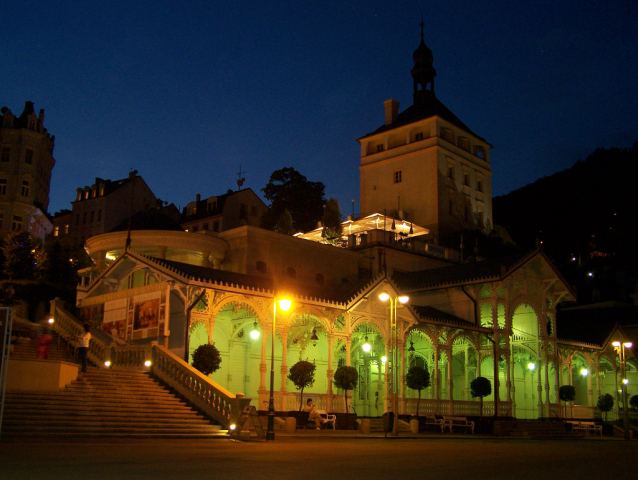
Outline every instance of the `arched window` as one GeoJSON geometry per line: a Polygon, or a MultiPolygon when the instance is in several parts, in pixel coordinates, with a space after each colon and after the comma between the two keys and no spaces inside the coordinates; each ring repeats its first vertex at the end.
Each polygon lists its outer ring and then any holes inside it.
{"type": "Polygon", "coordinates": [[[267,272],[267,266],[265,262],[261,261],[257,261],[256,266],[257,271],[262,274],[266,274],[267,272]]]}

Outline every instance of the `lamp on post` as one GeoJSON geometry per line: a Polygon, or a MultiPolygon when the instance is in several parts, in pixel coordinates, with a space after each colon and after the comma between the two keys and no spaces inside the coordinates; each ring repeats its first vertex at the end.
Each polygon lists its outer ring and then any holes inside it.
{"type": "Polygon", "coordinates": [[[409,296],[397,296],[393,298],[385,291],[379,294],[379,299],[384,302],[390,301],[391,342],[392,388],[392,410],[395,416],[393,424],[392,435],[394,436],[398,436],[398,394],[397,390],[398,382],[398,347],[397,314],[397,303],[406,304],[409,300],[409,296]]]}
{"type": "Polygon", "coordinates": [[[287,311],[291,308],[292,301],[282,297],[279,301],[275,300],[273,304],[272,339],[271,359],[270,382],[270,391],[268,411],[268,420],[266,440],[275,440],[274,425],[274,419],[275,415],[274,404],[274,398],[273,394],[274,390],[274,362],[275,346],[276,324],[276,320],[277,304],[279,304],[280,309],[283,311],[287,311]]]}
{"type": "Polygon", "coordinates": [[[622,343],[617,341],[611,343],[620,357],[621,380],[622,379],[621,385],[623,404],[623,420],[624,436],[625,440],[630,440],[629,424],[628,419],[627,392],[627,386],[628,382],[626,378],[626,363],[625,348],[630,348],[634,345],[630,342],[626,342],[622,343]]]}

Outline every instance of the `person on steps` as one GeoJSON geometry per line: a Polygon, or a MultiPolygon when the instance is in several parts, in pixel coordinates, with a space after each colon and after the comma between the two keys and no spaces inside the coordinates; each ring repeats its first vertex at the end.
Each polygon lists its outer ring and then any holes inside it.
{"type": "Polygon", "coordinates": [[[84,325],[84,332],[80,335],[76,335],[75,337],[78,341],[78,351],[81,364],[81,372],[82,374],[86,373],[88,360],[87,361],[87,356],[89,347],[89,343],[91,339],[90,325],[86,323],[84,325]]]}

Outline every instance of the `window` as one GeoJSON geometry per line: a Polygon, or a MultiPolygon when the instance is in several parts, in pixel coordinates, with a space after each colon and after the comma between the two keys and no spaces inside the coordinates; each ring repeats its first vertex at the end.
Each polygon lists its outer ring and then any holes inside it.
{"type": "Polygon", "coordinates": [[[78,191],[77,200],[78,201],[82,200],[82,191],[78,191]]]}
{"type": "Polygon", "coordinates": [[[89,199],[90,191],[88,190],[86,191],[85,192],[84,197],[85,199],[89,199]]]}
{"type": "Polygon", "coordinates": [[[36,126],[35,120],[31,119],[30,119],[28,123],[28,129],[33,130],[35,130],[35,126],[36,126]]]}
{"type": "Polygon", "coordinates": [[[378,144],[376,148],[378,154],[379,153],[384,151],[384,147],[383,144],[378,144]]]}
{"type": "Polygon", "coordinates": [[[394,183],[401,183],[402,179],[402,173],[400,170],[394,172],[394,183]]]}
{"type": "Polygon", "coordinates": [[[477,192],[483,192],[483,181],[481,180],[477,180],[477,192]]]}
{"type": "Polygon", "coordinates": [[[215,221],[213,224],[213,231],[218,232],[220,231],[220,226],[219,221],[215,221]]]}
{"type": "Polygon", "coordinates": [[[240,207],[240,219],[247,219],[248,213],[248,208],[246,204],[241,204],[240,207]]]}
{"type": "Polygon", "coordinates": [[[454,179],[454,167],[452,166],[448,166],[448,178],[450,179],[454,179]]]}
{"type": "Polygon", "coordinates": [[[102,186],[100,186],[99,191],[99,196],[103,196],[104,194],[104,187],[102,186]]]}
{"type": "Polygon", "coordinates": [[[26,149],[25,162],[26,164],[31,165],[33,164],[33,158],[34,154],[33,150],[29,149],[26,149]]]}
{"type": "Polygon", "coordinates": [[[0,195],[6,195],[7,185],[7,179],[0,179],[0,195]]]}
{"type": "Polygon", "coordinates": [[[27,197],[29,196],[30,186],[30,182],[27,180],[23,180],[22,184],[21,195],[27,197]]]}
{"type": "Polygon", "coordinates": [[[0,212],[0,231],[3,227],[4,213],[0,212]]]}
{"type": "Polygon", "coordinates": [[[266,263],[262,261],[258,261],[256,264],[256,268],[259,273],[266,274],[267,272],[267,267],[266,263]]]}
{"type": "Polygon", "coordinates": [[[102,218],[102,210],[100,210],[102,209],[98,210],[97,219],[98,222],[100,222],[102,218]]]}
{"type": "Polygon", "coordinates": [[[255,205],[251,206],[251,216],[258,216],[258,211],[257,206],[253,206],[255,205]]]}
{"type": "Polygon", "coordinates": [[[90,218],[89,223],[93,223],[94,221],[94,211],[91,211],[90,214],[90,218]]]}
{"type": "Polygon", "coordinates": [[[1,155],[0,158],[1,162],[9,162],[10,160],[10,155],[11,151],[10,147],[2,147],[1,155]]]}
{"type": "Polygon", "coordinates": [[[11,230],[14,231],[21,231],[22,229],[23,220],[21,216],[18,216],[14,215],[13,218],[11,230]]]}
{"type": "Polygon", "coordinates": [[[415,135],[415,141],[419,141],[423,140],[424,136],[423,132],[420,132],[415,135]]]}
{"type": "Polygon", "coordinates": [[[325,280],[324,279],[324,275],[320,273],[317,273],[316,276],[316,283],[323,285],[325,280]]]}
{"type": "Polygon", "coordinates": [[[469,177],[469,173],[464,173],[463,180],[463,185],[465,186],[469,186],[470,182],[469,177]]]}
{"type": "Polygon", "coordinates": [[[295,279],[296,277],[296,271],[294,268],[290,267],[288,267],[287,270],[287,274],[289,278],[295,279]]]}
{"type": "Polygon", "coordinates": [[[59,226],[56,226],[54,229],[53,235],[56,237],[59,236],[59,226]]]}
{"type": "Polygon", "coordinates": [[[65,224],[64,229],[64,234],[68,234],[69,232],[69,224],[65,224]]]}

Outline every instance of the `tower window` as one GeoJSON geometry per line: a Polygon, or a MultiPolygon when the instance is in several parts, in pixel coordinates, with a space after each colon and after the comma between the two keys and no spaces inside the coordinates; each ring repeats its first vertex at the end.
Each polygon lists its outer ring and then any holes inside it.
{"type": "Polygon", "coordinates": [[[33,158],[34,154],[33,150],[29,149],[26,149],[25,159],[25,163],[29,165],[32,165],[33,163],[33,158]]]}
{"type": "Polygon", "coordinates": [[[463,179],[463,183],[465,186],[469,186],[470,182],[469,178],[469,174],[468,173],[464,173],[463,179]]]}
{"type": "Polygon", "coordinates": [[[401,183],[402,179],[402,171],[399,170],[394,172],[394,183],[401,183]]]}
{"type": "Polygon", "coordinates": [[[11,150],[10,147],[2,147],[1,155],[0,160],[2,162],[9,162],[10,160],[10,154],[11,150]]]}
{"type": "Polygon", "coordinates": [[[0,179],[0,195],[6,195],[7,187],[7,180],[5,179],[0,179]]]}
{"type": "Polygon", "coordinates": [[[30,186],[30,182],[27,180],[23,180],[22,185],[21,191],[21,195],[27,197],[29,196],[30,186]]]}
{"type": "Polygon", "coordinates": [[[384,151],[384,147],[383,144],[379,144],[378,146],[377,144],[377,153],[383,152],[384,151]]]}
{"type": "Polygon", "coordinates": [[[448,166],[448,178],[450,179],[454,179],[454,167],[452,166],[448,166]]]}
{"type": "Polygon", "coordinates": [[[483,192],[483,184],[482,180],[477,180],[477,192],[483,192]]]}
{"type": "Polygon", "coordinates": [[[415,135],[415,141],[419,141],[423,140],[424,136],[423,132],[420,132],[415,135]]]}
{"type": "Polygon", "coordinates": [[[54,229],[53,235],[56,237],[59,236],[59,226],[56,226],[54,229]]]}

